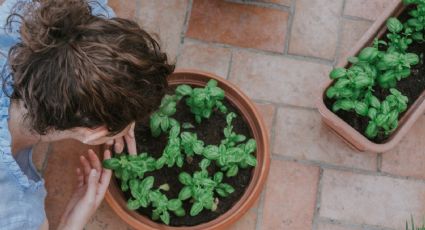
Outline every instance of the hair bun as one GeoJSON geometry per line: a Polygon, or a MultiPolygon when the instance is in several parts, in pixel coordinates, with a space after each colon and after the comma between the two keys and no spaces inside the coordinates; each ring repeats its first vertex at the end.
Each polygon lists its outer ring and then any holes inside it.
{"type": "Polygon", "coordinates": [[[32,2],[20,2],[15,6],[14,11],[8,19],[9,26],[13,22],[15,17],[19,17],[20,27],[20,31],[22,42],[36,52],[40,52],[63,45],[70,42],[80,35],[80,31],[84,26],[92,17],[91,12],[91,8],[86,0],[40,0],[32,2]]]}

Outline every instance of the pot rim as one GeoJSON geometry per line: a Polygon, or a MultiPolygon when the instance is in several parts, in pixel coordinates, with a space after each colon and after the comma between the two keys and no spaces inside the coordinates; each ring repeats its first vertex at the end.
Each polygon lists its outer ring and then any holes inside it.
{"type": "Polygon", "coordinates": [[[178,81],[188,81],[184,75],[193,76],[198,75],[199,82],[206,82],[206,79],[213,79],[217,81],[220,87],[224,89],[226,93],[226,98],[230,100],[239,111],[251,129],[253,136],[256,140],[259,147],[256,152],[257,156],[257,160],[260,163],[254,168],[252,177],[250,183],[241,198],[235,203],[233,207],[215,219],[208,222],[193,226],[184,226],[176,227],[164,225],[153,221],[137,212],[128,210],[125,206],[125,199],[121,196],[116,198],[113,196],[122,191],[117,186],[115,180],[112,180],[105,197],[107,202],[118,215],[129,225],[137,229],[182,229],[193,230],[197,229],[208,230],[223,229],[231,225],[244,215],[255,202],[258,198],[263,188],[269,171],[270,161],[269,136],[266,127],[262,118],[256,107],[250,99],[233,84],[225,79],[221,78],[214,74],[202,71],[190,69],[177,69],[170,77],[169,82],[179,82],[178,85],[183,83],[178,81]],[[246,107],[243,111],[241,105],[246,107]],[[229,89],[234,92],[229,94],[229,89]],[[239,103],[234,103],[236,99],[239,103]],[[250,117],[246,116],[251,113],[250,117]],[[259,155],[262,159],[258,159],[259,155]],[[231,99],[234,95],[235,98],[231,99]]]}
{"type": "MultiPolygon", "coordinates": [[[[326,124],[332,128],[336,133],[353,147],[360,151],[385,152],[395,147],[412,126],[417,119],[422,115],[425,110],[425,90],[421,94],[405,113],[399,120],[399,126],[384,143],[375,143],[371,141],[326,107],[324,103],[325,95],[326,90],[333,84],[334,80],[328,80],[323,86],[319,97],[316,104],[326,124]]],[[[348,57],[357,55],[361,50],[372,42],[375,37],[378,37],[384,34],[386,30],[386,25],[385,25],[387,18],[402,13],[405,7],[401,1],[396,1],[390,5],[362,37],[349,53],[339,60],[337,67],[345,67],[349,64],[347,59],[348,57]]]]}

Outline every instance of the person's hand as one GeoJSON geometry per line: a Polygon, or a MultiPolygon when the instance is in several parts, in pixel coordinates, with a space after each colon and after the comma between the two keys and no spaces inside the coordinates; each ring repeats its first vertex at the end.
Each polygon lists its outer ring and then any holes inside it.
{"type": "Polygon", "coordinates": [[[118,154],[122,153],[124,149],[125,145],[124,143],[126,143],[128,152],[131,155],[136,155],[137,153],[135,136],[134,131],[135,126],[135,122],[133,122],[130,127],[130,128],[127,133],[123,136],[115,139],[108,142],[107,145],[112,146],[113,144],[114,148],[114,152],[118,154]]]}
{"type": "MultiPolygon", "coordinates": [[[[67,206],[63,215],[62,216],[58,229],[63,230],[82,230],[91,217],[95,212],[101,203],[108,187],[112,173],[111,170],[103,169],[99,160],[99,159],[93,150],[88,150],[88,160],[85,156],[80,156],[80,161],[83,169],[77,168],[76,172],[78,177],[78,186],[67,206]]],[[[108,159],[111,158],[111,153],[109,150],[105,150],[104,155],[104,159],[108,159]]]]}

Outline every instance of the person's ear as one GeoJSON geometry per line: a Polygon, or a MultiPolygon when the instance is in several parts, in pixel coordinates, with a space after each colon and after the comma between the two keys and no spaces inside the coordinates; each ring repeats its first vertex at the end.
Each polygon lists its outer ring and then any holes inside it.
{"type": "Polygon", "coordinates": [[[101,138],[105,137],[109,132],[106,126],[101,126],[94,129],[86,128],[82,128],[81,127],[82,135],[83,133],[81,141],[86,144],[87,144],[101,138]]]}

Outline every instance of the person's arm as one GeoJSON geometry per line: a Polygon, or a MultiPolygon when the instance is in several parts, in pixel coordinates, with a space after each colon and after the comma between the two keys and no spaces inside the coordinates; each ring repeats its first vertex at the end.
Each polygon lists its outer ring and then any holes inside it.
{"type": "MultiPolygon", "coordinates": [[[[78,186],[67,206],[59,224],[58,229],[63,230],[82,230],[91,217],[95,212],[101,203],[104,197],[108,187],[112,173],[111,170],[109,170],[102,168],[101,163],[99,159],[93,150],[88,150],[88,159],[82,155],[80,158],[82,169],[77,168],[76,172],[78,177],[78,186]]],[[[104,155],[104,159],[108,159],[112,156],[110,150],[105,150],[104,155]]]]}

